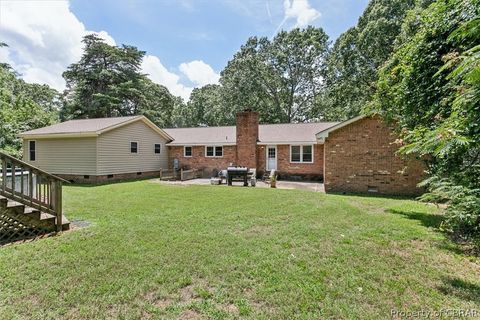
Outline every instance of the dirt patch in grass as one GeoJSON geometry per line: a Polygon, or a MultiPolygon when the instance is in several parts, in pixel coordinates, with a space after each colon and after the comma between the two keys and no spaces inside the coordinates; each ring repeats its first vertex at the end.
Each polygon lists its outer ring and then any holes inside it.
{"type": "Polygon", "coordinates": [[[241,235],[249,237],[261,235],[268,235],[272,233],[273,231],[273,227],[269,225],[254,225],[246,229],[240,230],[236,232],[237,235],[241,235]]]}
{"type": "Polygon", "coordinates": [[[269,309],[265,302],[257,298],[255,291],[251,288],[246,288],[244,289],[243,290],[243,294],[247,301],[249,306],[253,311],[258,312],[265,312],[270,313],[274,310],[269,309]]]}
{"type": "Polygon", "coordinates": [[[199,302],[201,300],[200,296],[196,293],[195,288],[196,287],[192,284],[187,286],[180,289],[178,294],[179,294],[180,303],[188,305],[195,302],[199,302]]]}
{"type": "Polygon", "coordinates": [[[147,301],[156,307],[161,309],[165,309],[176,304],[183,306],[190,306],[191,304],[200,302],[203,300],[209,299],[214,291],[214,288],[208,286],[208,284],[203,281],[197,281],[197,282],[189,284],[178,289],[177,291],[165,296],[159,296],[155,290],[150,291],[146,293],[142,298],[147,301]]]}
{"type": "Polygon", "coordinates": [[[235,304],[231,304],[232,303],[228,304],[222,305],[221,304],[220,309],[232,315],[237,316],[239,315],[239,309],[235,304]]]}
{"type": "Polygon", "coordinates": [[[411,259],[415,255],[421,254],[430,247],[429,244],[424,241],[420,240],[412,240],[407,242],[404,241],[400,242],[394,241],[390,242],[384,253],[389,255],[394,256],[400,257],[404,259],[411,259]]]}
{"type": "Polygon", "coordinates": [[[173,298],[167,297],[158,297],[154,290],[146,294],[144,298],[153,305],[158,308],[163,309],[164,309],[171,305],[175,302],[173,298]]]}
{"type": "Polygon", "coordinates": [[[349,199],[348,203],[352,206],[366,212],[366,213],[377,214],[383,214],[386,212],[384,208],[365,203],[364,202],[353,199],[349,199]]]}
{"type": "Polygon", "coordinates": [[[180,315],[179,319],[186,320],[193,320],[206,319],[203,315],[198,312],[194,310],[189,309],[184,311],[180,314],[180,315]]]}

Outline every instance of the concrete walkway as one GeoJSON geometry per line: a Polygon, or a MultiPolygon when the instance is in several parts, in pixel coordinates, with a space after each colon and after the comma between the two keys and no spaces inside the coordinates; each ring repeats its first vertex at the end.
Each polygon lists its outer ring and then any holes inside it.
{"type": "MultiPolygon", "coordinates": [[[[324,187],[323,183],[313,182],[290,181],[278,180],[277,183],[277,189],[296,189],[307,190],[317,192],[324,192],[324,187]]],[[[199,178],[201,179],[197,179],[182,181],[165,181],[155,180],[156,182],[167,185],[182,185],[186,186],[191,185],[210,185],[210,179],[199,178]]],[[[270,185],[261,181],[257,181],[256,187],[263,188],[269,188],[270,185]]],[[[243,182],[233,182],[233,187],[239,187],[243,186],[243,182]]],[[[226,183],[218,186],[219,187],[227,187],[226,183]]]]}

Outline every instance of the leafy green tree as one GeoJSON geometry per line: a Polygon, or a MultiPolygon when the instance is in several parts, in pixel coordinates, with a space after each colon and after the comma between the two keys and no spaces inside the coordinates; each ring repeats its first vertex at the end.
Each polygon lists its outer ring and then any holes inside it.
{"type": "Polygon", "coordinates": [[[96,35],[92,34],[84,37],[83,41],[85,45],[84,52],[79,62],[70,65],[63,75],[67,83],[67,89],[64,95],[64,106],[61,113],[62,119],[91,118],[136,115],[141,114],[146,116],[161,127],[173,126],[172,119],[176,102],[176,97],[172,96],[166,87],[152,82],[146,75],[141,73],[141,63],[146,53],[132,46],[123,45],[119,47],[109,45],[96,35]]]}
{"type": "Polygon", "coordinates": [[[188,106],[181,97],[174,97],[174,106],[172,114],[172,127],[188,127],[195,126],[195,121],[192,110],[188,106]]]}
{"type": "Polygon", "coordinates": [[[304,121],[308,119],[309,111],[314,100],[322,88],[322,74],[324,63],[328,48],[328,37],[322,29],[311,27],[303,29],[296,28],[290,31],[281,31],[272,39],[252,37],[240,49],[222,72],[220,82],[222,86],[222,95],[226,110],[230,113],[247,108],[252,108],[260,113],[261,121],[271,123],[281,122],[304,121]]]}
{"type": "Polygon", "coordinates": [[[187,107],[190,113],[188,116],[192,121],[188,124],[191,126],[215,126],[231,124],[235,124],[235,114],[230,110],[227,107],[223,100],[222,93],[222,86],[210,84],[202,87],[193,89],[187,107]]]}
{"type": "Polygon", "coordinates": [[[140,72],[140,66],[145,53],[132,46],[126,46],[118,47],[109,45],[96,35],[92,34],[84,37],[83,42],[85,44],[84,53],[79,62],[70,65],[63,75],[67,83],[66,105],[62,113],[62,118],[91,118],[100,117],[123,116],[131,114],[138,108],[138,104],[141,99],[141,83],[143,76],[140,72]]]}
{"type": "Polygon", "coordinates": [[[142,90],[139,101],[131,111],[131,114],[137,115],[138,114],[144,115],[151,120],[158,126],[162,128],[174,126],[173,120],[173,116],[177,101],[177,99],[181,99],[174,96],[170,93],[166,87],[155,83],[145,77],[143,78],[140,83],[142,90]]]}
{"type": "MultiPolygon", "coordinates": [[[[379,69],[389,57],[393,50],[395,41],[407,12],[415,6],[415,0],[372,0],[360,18],[357,25],[343,33],[335,42],[327,58],[327,71],[325,75],[325,92],[317,97],[315,107],[312,111],[313,116],[329,120],[338,120],[351,118],[359,114],[364,106],[371,100],[376,91],[376,84],[379,69]]],[[[421,6],[425,5],[426,1],[422,1],[421,6]]]]}
{"type": "Polygon", "coordinates": [[[60,103],[59,97],[59,93],[46,85],[33,84],[29,84],[20,79],[17,73],[12,70],[6,63],[0,64],[0,149],[20,158],[21,154],[22,141],[16,136],[21,132],[30,130],[49,125],[58,121],[58,111],[60,103]]]}
{"type": "Polygon", "coordinates": [[[432,4],[419,15],[417,10],[411,12],[405,21],[395,52],[381,71],[376,96],[370,110],[381,114],[387,119],[395,122],[404,141],[403,153],[419,153],[429,159],[429,178],[423,183],[431,191],[424,196],[424,200],[448,201],[448,217],[444,228],[459,239],[480,241],[480,157],[480,0],[439,0],[432,4]]]}

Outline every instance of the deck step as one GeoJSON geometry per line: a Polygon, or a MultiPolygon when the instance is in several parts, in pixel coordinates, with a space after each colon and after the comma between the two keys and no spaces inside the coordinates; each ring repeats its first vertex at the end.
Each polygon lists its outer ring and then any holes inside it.
{"type": "Polygon", "coordinates": [[[70,230],[70,221],[64,216],[66,215],[62,215],[62,231],[65,231],[70,230]]]}
{"type": "Polygon", "coordinates": [[[24,214],[31,217],[36,219],[40,219],[41,215],[41,212],[39,210],[26,206],[24,210],[24,214]]]}
{"type": "Polygon", "coordinates": [[[10,201],[7,202],[6,209],[15,210],[19,213],[24,212],[25,208],[25,205],[22,204],[15,201],[8,200],[10,201]]]}

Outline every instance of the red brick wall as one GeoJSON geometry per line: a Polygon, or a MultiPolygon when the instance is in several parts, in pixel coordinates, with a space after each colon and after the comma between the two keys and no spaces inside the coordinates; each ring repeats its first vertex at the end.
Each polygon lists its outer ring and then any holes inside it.
{"type": "MultiPolygon", "coordinates": [[[[277,145],[277,170],[280,177],[289,178],[293,176],[298,176],[308,180],[319,180],[323,179],[323,144],[313,144],[313,163],[290,163],[290,145],[277,145]]],[[[266,168],[266,152],[267,146],[263,145],[259,145],[257,148],[257,163],[258,161],[257,171],[264,172],[266,168]]]]}
{"type": "Polygon", "coordinates": [[[236,164],[242,166],[246,166],[250,168],[255,168],[257,165],[257,146],[259,126],[259,116],[258,112],[246,111],[237,113],[236,120],[236,142],[237,146],[236,151],[236,164]]]}
{"type": "Polygon", "coordinates": [[[365,118],[330,133],[325,142],[325,166],[324,170],[325,188],[326,192],[342,192],[367,193],[369,188],[375,189],[381,194],[406,195],[417,195],[423,191],[415,186],[422,178],[424,167],[422,162],[412,157],[405,159],[394,154],[398,149],[398,145],[394,143],[396,139],[391,129],[378,118],[365,118]]]}
{"type": "Polygon", "coordinates": [[[223,146],[223,157],[205,157],[205,146],[192,146],[192,157],[184,157],[184,146],[168,146],[169,167],[173,168],[174,159],[178,159],[179,161],[180,168],[189,169],[203,169],[206,176],[211,176],[212,171],[225,169],[232,163],[236,163],[236,146],[223,146]]]}

